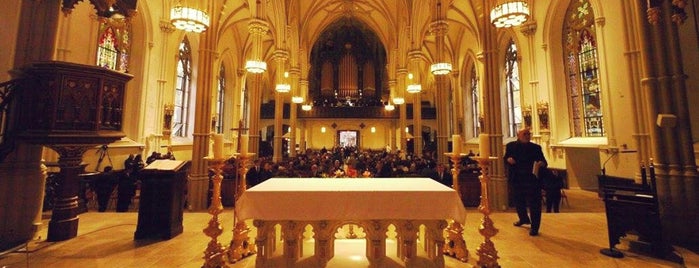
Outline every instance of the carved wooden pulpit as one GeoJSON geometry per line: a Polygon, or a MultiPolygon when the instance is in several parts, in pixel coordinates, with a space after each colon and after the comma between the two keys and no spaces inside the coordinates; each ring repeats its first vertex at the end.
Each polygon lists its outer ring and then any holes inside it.
{"type": "Polygon", "coordinates": [[[126,84],[133,76],[96,66],[54,61],[32,63],[21,70],[22,83],[17,90],[16,124],[13,128],[14,137],[20,142],[43,145],[51,148],[59,154],[60,175],[51,219],[49,223],[48,241],[61,241],[77,236],[78,220],[78,208],[79,174],[83,172],[82,156],[85,151],[96,146],[112,143],[126,136],[122,131],[123,106],[126,84]]]}

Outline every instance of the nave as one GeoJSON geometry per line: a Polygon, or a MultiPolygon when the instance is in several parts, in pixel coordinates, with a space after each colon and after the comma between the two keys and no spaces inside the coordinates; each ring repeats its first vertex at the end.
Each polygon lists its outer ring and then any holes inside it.
{"type": "MultiPolygon", "coordinates": [[[[169,240],[132,240],[138,217],[136,212],[118,213],[110,212],[100,213],[91,211],[80,215],[80,227],[76,238],[61,242],[45,242],[46,227],[40,232],[41,238],[28,245],[29,250],[21,248],[0,257],[0,268],[40,267],[120,267],[185,267],[190,268],[201,267],[203,263],[203,253],[210,238],[202,233],[212,215],[205,212],[184,212],[184,233],[169,240]]],[[[687,249],[674,247],[685,260],[684,266],[675,263],[630,252],[626,241],[616,247],[627,255],[619,259],[611,258],[598,253],[601,248],[608,246],[604,205],[595,192],[571,189],[566,191],[568,199],[563,205],[559,214],[543,213],[540,236],[530,238],[527,228],[513,227],[512,223],[516,218],[514,211],[496,212],[490,215],[500,232],[492,239],[498,252],[499,264],[504,267],[699,267],[699,253],[687,249]]],[[[340,240],[336,246],[336,254],[326,267],[369,267],[369,263],[364,255],[363,240],[340,240]]],[[[483,238],[477,231],[482,215],[474,208],[469,208],[464,232],[470,259],[465,264],[446,256],[446,267],[476,267],[477,258],[476,251],[483,238]]],[[[218,241],[226,245],[230,241],[233,209],[228,207],[219,217],[224,230],[218,241]]],[[[388,241],[388,255],[394,257],[384,261],[384,267],[404,267],[395,257],[395,242],[388,241]]],[[[230,268],[255,267],[253,255],[234,264],[230,264],[230,268]]],[[[301,259],[296,267],[314,267],[308,259],[301,259]]],[[[312,250],[312,242],[305,242],[306,253],[312,250]]],[[[44,217],[44,223],[48,223],[48,217],[44,217]]]]}

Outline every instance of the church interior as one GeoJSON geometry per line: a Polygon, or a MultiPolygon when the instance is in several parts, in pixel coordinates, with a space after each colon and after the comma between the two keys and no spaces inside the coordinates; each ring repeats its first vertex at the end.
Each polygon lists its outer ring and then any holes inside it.
{"type": "MultiPolygon", "coordinates": [[[[385,0],[55,0],[51,1],[9,0],[0,14],[0,140],[0,267],[81,266],[91,260],[101,267],[195,267],[279,267],[261,261],[283,249],[284,257],[293,255],[282,240],[261,243],[263,223],[249,219],[234,224],[238,198],[259,182],[245,176],[260,160],[275,169],[275,177],[315,177],[311,163],[321,166],[323,155],[344,154],[344,169],[359,169],[359,174],[324,172],[321,177],[380,179],[378,168],[365,159],[379,156],[407,164],[393,168],[393,177],[420,177],[419,166],[445,166],[455,174],[452,185],[468,216],[458,237],[420,236],[417,251],[402,232],[407,227],[394,223],[397,234],[376,246],[368,235],[359,250],[361,264],[343,263],[350,245],[331,246],[329,267],[377,266],[372,257],[387,255],[369,250],[382,247],[399,253],[378,267],[463,267],[499,267],[514,267],[569,266],[673,267],[699,265],[699,195],[699,108],[691,104],[699,102],[699,13],[696,0],[644,0],[622,1],[582,0],[385,0]],[[531,238],[510,223],[515,217],[504,159],[505,144],[517,140],[517,131],[525,127],[532,131],[532,141],[541,146],[549,167],[560,175],[566,195],[560,213],[544,214],[541,236],[531,238]],[[619,259],[600,255],[600,248],[613,243],[604,230],[617,228],[610,218],[641,230],[623,230],[640,232],[639,241],[650,231],[650,240],[674,247],[683,261],[635,255],[623,242],[618,246],[627,257],[619,259]],[[173,235],[164,241],[138,241],[152,231],[135,230],[147,204],[147,195],[167,196],[180,216],[173,235]],[[224,257],[206,241],[216,241],[218,220],[224,230],[220,243],[229,238],[231,230],[244,232],[259,251],[250,257],[224,257]],[[122,198],[111,188],[101,196],[97,180],[130,177],[132,195],[122,198]],[[639,199],[652,201],[631,212],[613,205],[639,199]],[[468,250],[466,262],[441,254],[454,253],[460,240],[468,250]],[[411,262],[411,251],[432,262],[425,266],[411,262]],[[171,186],[175,195],[149,193],[171,186]],[[149,175],[163,180],[167,187],[145,180],[149,175]],[[495,249],[479,244],[484,238],[495,241],[495,249]],[[89,252],[65,255],[62,251],[89,252]]],[[[319,248],[318,236],[312,246],[297,243],[295,258],[319,248]]],[[[350,237],[350,226],[369,229],[369,222],[348,222],[338,231],[350,237]]],[[[445,233],[458,229],[458,218],[449,220],[445,233]]],[[[316,267],[302,259],[291,266],[316,267]]],[[[310,224],[318,235],[320,225],[310,224]]]]}

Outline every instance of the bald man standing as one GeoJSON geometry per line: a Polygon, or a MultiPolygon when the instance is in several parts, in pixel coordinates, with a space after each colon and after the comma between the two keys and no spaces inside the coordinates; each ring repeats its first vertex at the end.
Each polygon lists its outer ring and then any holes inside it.
{"type": "Polygon", "coordinates": [[[532,133],[530,128],[523,128],[518,131],[517,136],[517,140],[507,143],[504,158],[508,173],[508,179],[514,195],[514,202],[519,220],[513,226],[520,226],[531,223],[530,236],[538,236],[541,218],[542,199],[541,192],[541,180],[534,173],[534,165],[546,167],[547,163],[540,145],[531,143],[531,137],[532,133]],[[529,214],[526,212],[529,207],[529,214]]]}

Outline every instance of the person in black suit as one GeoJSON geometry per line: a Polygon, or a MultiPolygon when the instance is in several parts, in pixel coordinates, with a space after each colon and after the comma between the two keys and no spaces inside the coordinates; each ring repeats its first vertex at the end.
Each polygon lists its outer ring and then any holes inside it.
{"type": "Polygon", "coordinates": [[[452,174],[448,171],[446,167],[443,163],[438,163],[440,164],[437,164],[436,170],[434,173],[434,179],[439,182],[446,186],[451,188],[453,184],[453,178],[452,174]]]}
{"type": "Polygon", "coordinates": [[[260,174],[262,171],[261,163],[261,159],[256,159],[253,166],[248,170],[245,177],[247,186],[248,189],[260,183],[261,182],[260,178],[260,174]]]}
{"type": "Polygon", "coordinates": [[[543,189],[545,193],[546,212],[549,213],[553,211],[555,213],[559,213],[559,208],[562,196],[561,191],[563,187],[563,183],[562,179],[558,175],[558,174],[547,168],[542,168],[540,171],[540,176],[542,183],[543,189]]]}
{"type": "Polygon", "coordinates": [[[540,145],[531,143],[531,132],[530,128],[523,128],[518,131],[517,136],[517,140],[507,144],[504,157],[505,165],[508,170],[508,177],[514,196],[514,202],[519,220],[513,226],[521,226],[525,224],[531,224],[530,235],[534,236],[538,235],[540,226],[541,216],[542,199],[541,192],[542,188],[540,180],[535,174],[537,171],[536,167],[546,168],[547,163],[540,145]],[[527,213],[527,208],[529,208],[529,216],[527,213]]]}

